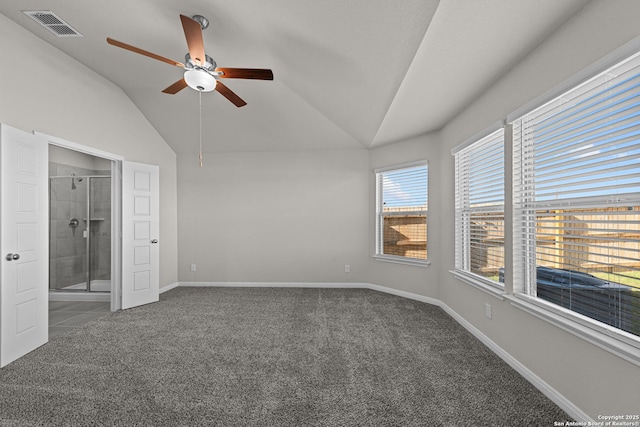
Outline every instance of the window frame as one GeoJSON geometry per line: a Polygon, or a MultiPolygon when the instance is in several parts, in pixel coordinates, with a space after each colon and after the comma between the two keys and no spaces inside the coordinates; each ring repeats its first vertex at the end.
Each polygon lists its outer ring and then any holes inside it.
{"type": "MultiPolygon", "coordinates": [[[[531,266],[525,259],[534,255],[524,253],[523,243],[516,237],[526,231],[522,227],[523,218],[526,214],[521,206],[517,207],[516,194],[516,187],[522,184],[518,172],[522,160],[517,151],[522,149],[514,131],[510,136],[513,140],[512,168],[510,180],[513,185],[513,200],[511,222],[513,236],[511,258],[507,263],[513,275],[513,288],[505,297],[513,306],[575,335],[640,367],[640,337],[581,314],[533,295],[521,278],[536,273],[530,269],[536,267],[536,262],[531,266]]],[[[507,116],[508,127],[535,110],[573,91],[593,78],[626,61],[640,52],[640,38],[618,49],[570,78],[556,87],[519,108],[507,116]]],[[[535,209],[534,207],[529,226],[535,228],[535,209]]]]}
{"type": "MultiPolygon", "coordinates": [[[[503,272],[506,267],[507,247],[507,209],[506,174],[507,154],[504,122],[500,121],[493,124],[482,132],[472,137],[452,150],[451,153],[454,157],[455,191],[454,199],[455,209],[455,241],[454,248],[455,254],[454,269],[449,271],[460,279],[482,290],[499,298],[505,293],[505,284],[488,278],[471,271],[471,262],[472,250],[471,245],[472,235],[470,222],[472,213],[485,213],[496,212],[493,208],[484,209],[471,207],[468,202],[471,184],[470,173],[463,173],[463,169],[467,171],[470,164],[468,155],[473,152],[485,155],[484,147],[488,144],[495,143],[494,139],[501,139],[502,149],[502,170],[503,190],[502,197],[503,245],[503,272]]],[[[499,158],[492,161],[499,161],[499,158]]]]}
{"type": "MultiPolygon", "coordinates": [[[[373,257],[376,261],[380,261],[424,267],[430,266],[428,246],[428,213],[429,193],[428,182],[429,168],[427,160],[419,160],[417,161],[379,168],[374,169],[375,195],[375,244],[373,257]],[[426,246],[427,258],[423,259],[387,254],[383,252],[384,241],[383,243],[384,215],[382,209],[384,187],[380,185],[379,175],[387,172],[400,171],[404,169],[419,168],[420,166],[425,168],[427,184],[426,195],[426,202],[427,206],[424,211],[425,215],[425,226],[427,226],[426,246]]],[[[407,211],[402,214],[410,213],[422,213],[422,211],[407,211]]]]}

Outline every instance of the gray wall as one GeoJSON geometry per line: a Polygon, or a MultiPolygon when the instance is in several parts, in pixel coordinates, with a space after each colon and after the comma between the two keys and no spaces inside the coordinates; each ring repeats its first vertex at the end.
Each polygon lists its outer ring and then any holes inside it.
{"type": "Polygon", "coordinates": [[[3,58],[22,58],[25,52],[29,52],[29,66],[3,66],[0,75],[0,122],[27,131],[34,130],[75,143],[123,156],[127,160],[158,165],[160,170],[160,286],[166,286],[177,282],[177,210],[176,155],[124,93],[110,82],[22,28],[4,16],[0,14],[0,50],[3,58]]]}
{"type": "Polygon", "coordinates": [[[178,156],[179,214],[179,277],[181,281],[236,282],[358,282],[364,281],[368,246],[368,152],[364,150],[296,151],[249,153],[205,153],[205,167],[197,168],[194,155],[178,156]],[[191,263],[197,264],[197,273],[190,272],[191,263]],[[346,263],[351,266],[351,273],[344,273],[346,263]]]}
{"type": "Polygon", "coordinates": [[[440,143],[437,133],[413,138],[391,145],[378,148],[370,151],[368,179],[370,197],[368,201],[369,235],[367,273],[366,282],[433,298],[439,298],[440,273],[439,267],[442,261],[442,252],[440,246],[442,235],[440,228],[441,204],[441,167],[439,163],[440,143]],[[375,240],[375,179],[374,170],[378,168],[397,165],[426,158],[428,165],[428,199],[427,226],[428,232],[427,241],[428,260],[431,264],[427,267],[402,265],[373,259],[375,240]]]}
{"type": "Polygon", "coordinates": [[[451,149],[534,98],[553,88],[640,34],[637,18],[640,14],[640,2],[632,0],[593,1],[461,113],[440,132],[441,146],[439,159],[434,159],[441,167],[439,190],[442,216],[439,225],[443,238],[436,243],[441,254],[439,298],[528,368],[593,418],[606,414],[638,414],[638,385],[640,381],[640,368],[554,326],[516,308],[506,300],[501,301],[471,287],[454,278],[448,271],[454,268],[454,190],[453,186],[454,166],[451,149]],[[485,302],[493,306],[493,319],[489,320],[484,315],[485,302]]]}

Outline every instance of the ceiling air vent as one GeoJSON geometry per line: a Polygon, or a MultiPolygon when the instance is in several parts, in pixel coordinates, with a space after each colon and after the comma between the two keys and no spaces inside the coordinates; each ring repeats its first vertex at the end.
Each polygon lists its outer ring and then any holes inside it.
{"type": "Polygon", "coordinates": [[[59,37],[83,37],[81,34],[51,11],[23,11],[23,13],[59,37]]]}

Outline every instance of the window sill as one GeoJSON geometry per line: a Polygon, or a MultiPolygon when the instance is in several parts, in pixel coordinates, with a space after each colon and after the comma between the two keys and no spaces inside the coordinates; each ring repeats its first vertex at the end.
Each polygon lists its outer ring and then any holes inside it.
{"type": "Polygon", "coordinates": [[[460,280],[500,300],[503,300],[506,293],[502,286],[492,284],[488,281],[481,280],[480,278],[462,271],[456,270],[449,270],[450,273],[460,280]]]}
{"type": "Polygon", "coordinates": [[[401,264],[416,266],[423,267],[429,267],[432,263],[428,260],[421,260],[403,257],[387,255],[374,255],[373,258],[377,261],[387,262],[401,264]]]}
{"type": "Polygon", "coordinates": [[[562,329],[628,361],[640,367],[640,338],[613,327],[602,324],[589,318],[530,296],[522,294],[504,296],[512,305],[534,316],[562,329]]]}

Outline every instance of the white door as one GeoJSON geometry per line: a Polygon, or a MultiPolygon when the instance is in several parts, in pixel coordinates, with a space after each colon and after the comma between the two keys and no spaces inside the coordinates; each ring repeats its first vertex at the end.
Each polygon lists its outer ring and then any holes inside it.
{"type": "Polygon", "coordinates": [[[122,197],[123,213],[122,256],[123,260],[122,271],[122,308],[125,309],[158,301],[159,297],[159,166],[124,161],[122,173],[122,197]]]}
{"type": "Polygon", "coordinates": [[[49,275],[48,246],[48,145],[46,141],[29,133],[0,124],[0,193],[1,197],[0,220],[1,251],[0,266],[0,367],[4,366],[47,342],[48,338],[48,279],[49,275]]]}

